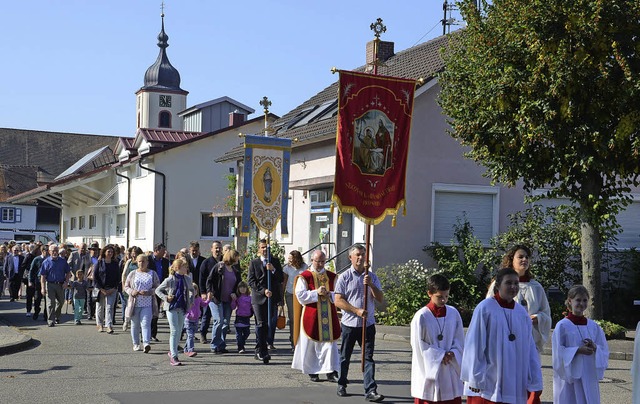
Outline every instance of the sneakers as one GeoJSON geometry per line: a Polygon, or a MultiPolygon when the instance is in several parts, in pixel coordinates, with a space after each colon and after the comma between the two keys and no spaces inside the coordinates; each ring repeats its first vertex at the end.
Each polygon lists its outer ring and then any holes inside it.
{"type": "Polygon", "coordinates": [[[178,366],[182,365],[180,361],[179,361],[177,356],[172,356],[170,351],[169,353],[168,351],[168,355],[170,359],[170,362],[171,366],[178,366]]]}
{"type": "Polygon", "coordinates": [[[26,317],[31,317],[32,316],[31,312],[27,311],[29,312],[26,312],[26,317]]]}
{"type": "Polygon", "coordinates": [[[369,402],[379,402],[383,401],[385,397],[383,395],[379,394],[374,390],[371,391],[365,395],[365,400],[369,402]]]}
{"type": "Polygon", "coordinates": [[[114,331],[113,331],[112,327],[107,327],[107,333],[109,334],[113,334],[114,331]]]}
{"type": "Polygon", "coordinates": [[[192,351],[188,352],[185,352],[185,355],[189,357],[194,357],[198,354],[196,353],[198,352],[192,351]]]}
{"type": "Polygon", "coordinates": [[[75,320],[74,324],[77,325],[82,325],[81,321],[79,320],[75,320]]]}
{"type": "Polygon", "coordinates": [[[101,325],[97,325],[97,328],[98,332],[104,332],[104,330],[102,326],[101,325]]]}
{"type": "Polygon", "coordinates": [[[246,350],[244,349],[239,349],[238,352],[239,354],[243,354],[246,353],[246,350]]]}
{"type": "Polygon", "coordinates": [[[151,346],[149,344],[145,344],[144,347],[144,351],[145,355],[147,352],[148,354],[151,349],[151,346]]]}
{"type": "Polygon", "coordinates": [[[133,347],[133,351],[141,351],[141,349],[140,345],[134,344],[133,347]]]}
{"type": "Polygon", "coordinates": [[[128,330],[129,322],[130,321],[125,320],[123,323],[122,327],[122,331],[125,332],[128,330]]]}

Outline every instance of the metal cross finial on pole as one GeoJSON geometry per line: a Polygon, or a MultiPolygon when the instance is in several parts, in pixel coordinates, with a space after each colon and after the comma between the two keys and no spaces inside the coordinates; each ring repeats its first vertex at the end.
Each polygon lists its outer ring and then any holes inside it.
{"type": "Polygon", "coordinates": [[[272,104],[272,103],[268,98],[267,96],[264,96],[262,100],[258,103],[265,109],[263,109],[264,113],[264,137],[268,136],[268,133],[270,129],[268,124],[268,120],[269,108],[272,104]]]}
{"type": "Polygon", "coordinates": [[[164,2],[165,1],[161,2],[161,17],[164,17],[164,9],[165,5],[164,2]]]}
{"type": "Polygon", "coordinates": [[[370,29],[374,31],[375,38],[379,38],[381,33],[387,32],[386,31],[386,27],[383,23],[381,18],[377,18],[376,22],[370,25],[370,29]]]}

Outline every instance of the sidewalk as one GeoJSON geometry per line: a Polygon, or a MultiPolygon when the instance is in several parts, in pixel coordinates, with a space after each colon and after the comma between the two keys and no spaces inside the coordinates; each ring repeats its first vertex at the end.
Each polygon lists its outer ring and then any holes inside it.
{"type": "MultiPolygon", "coordinates": [[[[0,355],[4,355],[20,351],[28,348],[33,342],[31,337],[22,333],[16,328],[6,322],[6,316],[2,316],[2,311],[0,311],[0,355]]],[[[627,331],[625,340],[609,340],[610,359],[633,361],[635,330],[627,331]]],[[[410,343],[410,328],[407,326],[396,326],[376,325],[376,339],[379,341],[384,340],[389,341],[410,343]]],[[[549,341],[544,349],[543,355],[551,355],[551,342],[549,341]]],[[[8,307],[3,307],[6,313],[8,307]]]]}

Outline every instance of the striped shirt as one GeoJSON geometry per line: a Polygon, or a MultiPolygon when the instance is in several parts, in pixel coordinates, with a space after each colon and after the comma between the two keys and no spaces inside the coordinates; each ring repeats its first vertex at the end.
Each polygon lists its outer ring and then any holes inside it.
{"type": "MultiPolygon", "coordinates": [[[[357,308],[362,308],[364,301],[364,287],[363,280],[365,275],[364,271],[360,275],[352,265],[348,270],[341,274],[338,278],[335,287],[335,294],[340,294],[348,303],[357,308]]],[[[348,311],[342,311],[342,316],[341,323],[346,326],[353,327],[362,327],[362,318],[348,311]]],[[[371,293],[371,288],[369,288],[369,296],[367,300],[367,327],[375,323],[374,313],[375,311],[375,304],[373,295],[371,293]]],[[[379,279],[373,272],[369,271],[368,274],[373,285],[381,291],[381,285],[379,279]]]]}

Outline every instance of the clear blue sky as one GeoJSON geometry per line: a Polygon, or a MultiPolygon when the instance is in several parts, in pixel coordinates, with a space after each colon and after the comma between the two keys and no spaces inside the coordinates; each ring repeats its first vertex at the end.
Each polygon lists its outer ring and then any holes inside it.
{"type": "MultiPolygon", "coordinates": [[[[388,28],[382,39],[395,42],[396,52],[441,35],[442,0],[265,0],[259,1],[165,0],[165,30],[169,37],[168,57],[181,74],[181,87],[190,93],[186,103],[190,106],[223,96],[228,96],[255,109],[254,117],[262,111],[258,103],[265,94],[273,101],[271,112],[281,116],[336,80],[338,76],[330,74],[330,68],[352,69],[365,64],[365,43],[374,37],[369,25],[380,17],[388,28]]],[[[22,0],[3,2],[0,12],[0,127],[125,136],[135,135],[135,93],[143,84],[144,73],[158,56],[157,37],[160,30],[160,0],[22,0]]]]}

